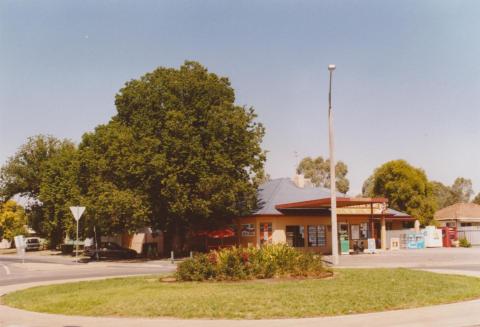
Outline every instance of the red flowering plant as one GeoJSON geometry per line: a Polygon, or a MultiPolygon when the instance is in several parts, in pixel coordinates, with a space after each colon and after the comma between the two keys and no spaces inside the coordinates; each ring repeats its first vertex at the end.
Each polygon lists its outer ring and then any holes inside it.
{"type": "Polygon", "coordinates": [[[210,263],[215,265],[216,263],[217,265],[218,259],[218,252],[214,250],[215,251],[211,251],[208,255],[208,259],[210,263]]]}
{"type": "Polygon", "coordinates": [[[249,254],[246,252],[242,252],[241,255],[242,262],[245,264],[249,262],[249,254]]]}

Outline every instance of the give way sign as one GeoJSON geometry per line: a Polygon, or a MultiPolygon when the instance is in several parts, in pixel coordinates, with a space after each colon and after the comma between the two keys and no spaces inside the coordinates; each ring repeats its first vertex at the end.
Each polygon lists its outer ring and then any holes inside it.
{"type": "Polygon", "coordinates": [[[82,215],[85,210],[85,207],[80,207],[76,206],[78,207],[70,207],[70,209],[76,221],[79,221],[82,215]]]}

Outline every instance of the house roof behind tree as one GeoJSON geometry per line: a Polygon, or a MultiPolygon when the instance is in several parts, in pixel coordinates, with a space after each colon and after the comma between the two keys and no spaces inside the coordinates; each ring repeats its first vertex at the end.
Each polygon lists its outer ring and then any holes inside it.
{"type": "Polygon", "coordinates": [[[480,205],[473,203],[457,203],[439,210],[435,213],[434,218],[439,221],[452,220],[457,220],[470,221],[473,219],[480,221],[480,205]]]}

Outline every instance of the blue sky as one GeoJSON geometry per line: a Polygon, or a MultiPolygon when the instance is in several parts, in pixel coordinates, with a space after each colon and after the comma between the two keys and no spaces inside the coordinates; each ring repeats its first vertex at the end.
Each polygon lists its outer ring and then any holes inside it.
{"type": "Polygon", "coordinates": [[[115,114],[114,95],[125,82],[161,66],[178,67],[186,59],[199,61],[211,71],[230,78],[237,95],[237,103],[255,108],[267,131],[263,146],[268,152],[267,172],[273,177],[293,176],[296,160],[294,154],[305,156],[328,155],[327,105],[328,79],[327,65],[334,62],[337,66],[334,77],[334,103],[337,158],[348,163],[352,195],[360,192],[362,183],[377,166],[389,160],[402,158],[425,170],[430,178],[450,185],[458,175],[473,179],[475,191],[480,189],[480,1],[195,1],[0,1],[0,163],[4,163],[29,136],[42,133],[79,141],[82,134],[107,121],[115,114]]]}

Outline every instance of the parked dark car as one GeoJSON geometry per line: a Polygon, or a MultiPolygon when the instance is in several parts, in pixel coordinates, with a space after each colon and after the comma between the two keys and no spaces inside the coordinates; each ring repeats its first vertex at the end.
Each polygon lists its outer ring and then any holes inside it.
{"type": "Polygon", "coordinates": [[[137,256],[137,252],[134,250],[122,247],[116,243],[110,242],[103,242],[99,244],[97,250],[94,245],[89,247],[85,247],[84,254],[90,257],[93,259],[100,258],[133,258],[137,256]]]}

